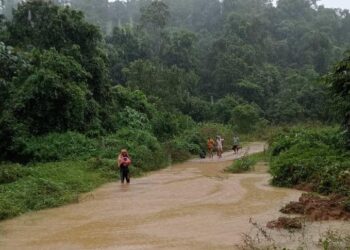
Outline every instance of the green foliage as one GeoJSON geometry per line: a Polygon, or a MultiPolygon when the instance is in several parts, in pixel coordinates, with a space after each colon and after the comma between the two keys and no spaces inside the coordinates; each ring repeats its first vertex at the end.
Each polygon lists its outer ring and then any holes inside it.
{"type": "Polygon", "coordinates": [[[195,126],[194,128],[188,129],[184,131],[173,139],[165,143],[165,147],[168,154],[172,161],[173,162],[181,162],[189,159],[193,155],[197,156],[202,152],[206,150],[206,144],[207,136],[202,134],[202,126],[195,126]]]}
{"type": "Polygon", "coordinates": [[[126,127],[113,134],[95,139],[86,137],[85,135],[73,132],[68,132],[63,134],[53,133],[44,136],[24,138],[21,142],[21,151],[17,152],[20,159],[27,159],[33,162],[46,162],[55,161],[78,160],[87,160],[91,158],[96,158],[115,160],[121,149],[127,148],[133,160],[134,167],[147,171],[163,167],[165,163],[164,153],[160,144],[157,139],[149,131],[141,129],[134,129],[126,127]]]}
{"type": "Polygon", "coordinates": [[[240,159],[234,162],[236,163],[232,164],[227,170],[228,172],[235,173],[241,173],[246,172],[252,170],[252,167],[257,163],[250,158],[246,156],[245,156],[240,159]]]}
{"type": "MultiPolygon", "coordinates": [[[[29,175],[23,176],[14,182],[0,186],[0,220],[10,218],[28,211],[59,206],[73,201],[77,201],[79,193],[90,191],[108,180],[117,177],[114,175],[108,175],[100,171],[89,171],[86,163],[74,161],[72,162],[38,164],[25,168],[29,175]]],[[[15,169],[24,167],[15,166],[15,169]]],[[[1,165],[0,170],[4,167],[1,165]]]]}
{"type": "Polygon", "coordinates": [[[163,35],[162,33],[168,21],[169,15],[168,6],[163,1],[155,0],[157,1],[152,1],[145,6],[140,9],[141,18],[140,16],[140,30],[145,31],[146,36],[149,41],[150,48],[149,49],[151,56],[156,57],[160,55],[161,48],[164,43],[163,35]]]}
{"type": "Polygon", "coordinates": [[[20,77],[14,80],[15,89],[14,89],[11,97],[12,111],[19,122],[25,124],[33,135],[46,133],[52,131],[80,130],[84,130],[85,126],[84,121],[86,121],[85,114],[88,113],[89,105],[88,99],[90,95],[86,85],[87,73],[70,57],[63,56],[54,50],[41,52],[37,51],[33,51],[31,58],[31,67],[19,73],[20,77]]]}
{"type": "Polygon", "coordinates": [[[169,110],[180,109],[185,105],[187,98],[192,90],[198,82],[198,76],[193,72],[188,72],[175,66],[169,67],[170,68],[158,64],[148,60],[136,60],[127,68],[123,71],[127,79],[126,85],[133,89],[138,89],[143,91],[147,96],[160,99],[160,104],[169,110]]]}
{"type": "Polygon", "coordinates": [[[190,116],[193,120],[197,122],[201,122],[210,121],[215,119],[219,120],[219,115],[221,119],[221,116],[223,110],[219,110],[219,108],[218,107],[216,112],[216,108],[219,105],[213,105],[209,102],[202,99],[194,96],[186,100],[184,105],[181,110],[184,113],[190,116]]]}
{"type": "Polygon", "coordinates": [[[109,55],[110,67],[110,74],[112,79],[114,83],[125,83],[126,79],[122,73],[122,69],[127,66],[132,62],[138,59],[145,58],[148,52],[146,44],[142,39],[140,33],[134,31],[129,25],[125,27],[114,27],[112,35],[107,37],[106,41],[110,47],[108,51],[109,55]]]}
{"type": "Polygon", "coordinates": [[[106,63],[106,57],[100,45],[102,37],[97,27],[84,21],[84,16],[82,12],[75,11],[69,8],[61,8],[50,2],[44,1],[27,1],[20,4],[14,12],[13,20],[8,26],[10,36],[9,41],[10,45],[26,48],[30,45],[40,49],[49,49],[54,48],[59,52],[73,57],[83,68],[91,76],[87,80],[87,84],[95,99],[100,103],[104,103],[109,85],[106,63]]]}
{"type": "Polygon", "coordinates": [[[141,113],[127,106],[124,110],[118,113],[118,117],[117,124],[118,128],[123,128],[128,127],[126,128],[145,130],[151,131],[151,125],[149,119],[148,119],[146,114],[141,113]]]}
{"type": "Polygon", "coordinates": [[[78,159],[88,159],[91,157],[99,155],[99,146],[98,141],[86,137],[85,135],[73,132],[68,132],[66,133],[52,133],[42,136],[31,137],[24,139],[23,144],[23,151],[19,153],[22,157],[20,158],[29,159],[34,162],[43,162],[58,161],[78,159]]]}
{"type": "Polygon", "coordinates": [[[141,16],[141,23],[142,27],[150,27],[150,28],[155,30],[164,28],[167,23],[167,20],[169,16],[168,6],[162,1],[153,1],[148,5],[144,7],[140,10],[142,15],[141,16]]]}
{"type": "Polygon", "coordinates": [[[28,175],[28,171],[26,171],[25,167],[24,167],[19,164],[4,164],[0,166],[0,184],[2,184],[11,183],[16,181],[28,175]]]}
{"type": "Polygon", "coordinates": [[[176,163],[185,161],[191,158],[191,153],[188,151],[190,150],[194,151],[199,150],[199,147],[196,145],[188,142],[182,138],[177,138],[170,141],[165,144],[165,148],[172,162],[176,163]]]}
{"type": "Polygon", "coordinates": [[[271,141],[271,173],[273,177],[272,183],[276,185],[285,186],[291,186],[308,183],[312,186],[314,190],[324,194],[335,193],[340,193],[345,195],[349,195],[350,187],[348,178],[346,173],[350,170],[349,154],[343,151],[344,140],[342,139],[342,135],[337,128],[308,129],[296,128],[277,134],[271,141]]]}
{"type": "Polygon", "coordinates": [[[254,167],[257,163],[262,162],[267,162],[268,160],[267,154],[264,152],[260,153],[259,153],[251,155],[245,155],[242,157],[234,161],[232,165],[228,167],[225,171],[232,173],[242,173],[247,172],[253,170],[254,167]]]}
{"type": "Polygon", "coordinates": [[[155,115],[151,122],[152,122],[153,133],[161,140],[164,141],[168,139],[172,138],[177,135],[181,134],[186,130],[192,128],[195,124],[191,117],[187,116],[184,115],[180,113],[160,112],[159,112],[155,114],[155,115]]]}
{"type": "Polygon", "coordinates": [[[11,35],[10,40],[12,44],[20,45],[24,47],[30,45],[40,48],[48,49],[54,47],[58,50],[69,47],[75,44],[79,45],[81,49],[87,51],[96,46],[96,42],[101,38],[96,27],[87,23],[83,19],[83,13],[72,10],[68,8],[60,8],[49,2],[43,1],[28,1],[18,5],[18,9],[15,10],[13,14],[13,20],[9,26],[9,31],[11,35]]]}
{"type": "Polygon", "coordinates": [[[126,88],[120,85],[118,85],[112,88],[112,95],[113,99],[116,103],[117,108],[124,109],[122,108],[129,107],[141,113],[142,113],[146,114],[149,119],[153,117],[155,115],[156,111],[155,106],[151,103],[147,97],[142,91],[138,90],[134,90],[134,91],[128,88],[126,88]]]}
{"type": "Polygon", "coordinates": [[[350,66],[350,55],[346,55],[348,56],[345,58],[335,66],[332,72],[328,75],[327,80],[330,85],[331,83],[331,88],[334,94],[334,98],[337,105],[337,109],[341,116],[343,121],[343,125],[346,131],[347,145],[350,149],[350,88],[349,84],[350,78],[349,74],[350,66]]]}
{"type": "MultiPolygon", "coordinates": [[[[27,163],[31,162],[36,167],[6,166],[0,168],[0,186],[0,218],[8,218],[29,210],[60,205],[76,199],[78,193],[86,191],[118,175],[115,166],[115,159],[121,148],[128,148],[133,160],[132,175],[162,167],[172,161],[182,161],[203,150],[207,137],[221,136],[225,139],[224,148],[229,148],[233,132],[253,134],[270,122],[274,124],[319,120],[327,121],[336,119],[328,107],[330,102],[336,102],[349,135],[348,58],[340,62],[328,77],[334,96],[330,97],[325,86],[318,79],[344,51],[350,39],[350,14],[346,11],[328,9],[317,6],[316,1],[302,0],[280,0],[276,8],[267,1],[243,0],[185,0],[143,1],[71,0],[73,8],[84,10],[88,20],[100,25],[108,35],[105,40],[98,27],[85,21],[83,12],[59,6],[59,1],[22,1],[14,12],[12,21],[0,18],[0,160],[27,163]],[[57,162],[36,165],[48,161],[57,162]],[[224,123],[228,126],[208,122],[224,123]]],[[[339,149],[344,146],[341,133],[330,129],[312,131],[303,129],[274,137],[272,149],[272,171],[275,184],[288,186],[310,181],[316,190],[324,193],[335,192],[348,194],[349,186],[347,153],[339,149]]],[[[252,163],[248,158],[236,163],[238,169],[247,169],[252,163]]],[[[6,1],[4,12],[9,18],[11,9],[18,1],[6,1]]]]}
{"type": "Polygon", "coordinates": [[[206,149],[206,146],[207,138],[210,137],[214,139],[219,135],[223,140],[224,138],[223,146],[224,150],[232,149],[231,148],[232,146],[231,141],[232,137],[233,139],[233,131],[232,126],[215,123],[202,123],[204,124],[199,124],[196,129],[198,130],[202,143],[203,143],[201,147],[206,149]]]}
{"type": "Polygon", "coordinates": [[[161,53],[160,58],[168,67],[175,65],[178,67],[187,71],[197,71],[198,60],[198,56],[196,52],[196,38],[195,34],[187,31],[182,30],[180,31],[176,31],[166,35],[165,39],[166,41],[163,47],[161,53]]]}
{"type": "Polygon", "coordinates": [[[259,112],[256,107],[248,104],[242,104],[244,105],[239,105],[235,107],[232,111],[232,118],[230,122],[235,127],[238,132],[243,133],[247,133],[252,132],[256,129],[258,125],[262,125],[260,117],[259,112]]]}
{"type": "Polygon", "coordinates": [[[256,163],[256,161],[250,157],[248,156],[243,156],[243,157],[235,161],[226,171],[233,173],[241,173],[251,171],[254,166],[256,163]]]}
{"type": "Polygon", "coordinates": [[[219,100],[215,103],[214,108],[215,112],[213,117],[215,121],[225,124],[229,123],[232,118],[232,113],[234,108],[238,106],[242,101],[243,100],[239,97],[234,95],[228,95],[223,98],[219,100]]]}

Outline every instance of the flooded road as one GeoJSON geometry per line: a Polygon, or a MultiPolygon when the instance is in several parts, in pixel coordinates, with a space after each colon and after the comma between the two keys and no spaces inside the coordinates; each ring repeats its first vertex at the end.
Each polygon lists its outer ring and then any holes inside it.
{"type": "Polygon", "coordinates": [[[252,143],[237,156],[227,152],[221,160],[214,159],[194,160],[159,171],[137,179],[132,179],[130,185],[122,185],[118,182],[105,185],[93,192],[82,196],[79,203],[57,208],[32,213],[7,221],[0,223],[0,250],[12,249],[147,249],[235,249],[235,245],[241,242],[243,233],[248,233],[253,228],[249,222],[251,218],[265,226],[268,220],[276,219],[279,215],[278,209],[289,201],[298,199],[300,192],[293,190],[269,187],[268,182],[270,177],[266,170],[266,166],[260,164],[254,172],[245,174],[236,175],[224,173],[223,169],[230,165],[234,158],[241,157],[243,153],[252,153],[264,151],[265,143],[252,143]]]}

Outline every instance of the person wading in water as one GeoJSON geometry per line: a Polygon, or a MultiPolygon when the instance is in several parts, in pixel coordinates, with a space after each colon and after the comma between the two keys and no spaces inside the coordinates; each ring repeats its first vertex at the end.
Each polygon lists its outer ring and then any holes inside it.
{"type": "Polygon", "coordinates": [[[234,152],[234,154],[238,154],[239,148],[240,150],[240,140],[238,136],[236,134],[233,138],[233,146],[232,148],[234,152]]]}
{"type": "Polygon", "coordinates": [[[215,143],[213,139],[209,137],[208,136],[207,145],[207,146],[209,158],[213,159],[214,153],[213,155],[214,146],[215,148],[215,143]]]}
{"type": "Polygon", "coordinates": [[[130,158],[127,150],[125,149],[123,149],[119,155],[118,158],[118,164],[120,171],[121,183],[123,184],[125,179],[128,182],[126,183],[130,183],[129,168],[130,163],[131,165],[131,158],[130,158]]]}
{"type": "Polygon", "coordinates": [[[222,158],[223,148],[223,141],[225,140],[220,137],[222,136],[218,136],[217,135],[216,140],[217,154],[219,158],[222,158]]]}

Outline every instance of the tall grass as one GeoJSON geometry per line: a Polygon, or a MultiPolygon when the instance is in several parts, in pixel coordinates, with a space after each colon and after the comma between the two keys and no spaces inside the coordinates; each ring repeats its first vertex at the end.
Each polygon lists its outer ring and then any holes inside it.
{"type": "MultiPolygon", "coordinates": [[[[13,176],[17,176],[16,180],[12,178],[10,183],[0,185],[0,220],[10,218],[29,211],[58,206],[72,202],[77,201],[80,193],[90,191],[102,184],[108,181],[115,180],[118,176],[118,171],[112,171],[113,164],[101,167],[98,169],[92,169],[85,161],[65,161],[67,162],[46,163],[42,163],[29,166],[0,166],[0,172],[4,177],[3,171],[11,171],[13,176]]],[[[1,179],[1,183],[9,180],[8,177],[1,179]]]]}

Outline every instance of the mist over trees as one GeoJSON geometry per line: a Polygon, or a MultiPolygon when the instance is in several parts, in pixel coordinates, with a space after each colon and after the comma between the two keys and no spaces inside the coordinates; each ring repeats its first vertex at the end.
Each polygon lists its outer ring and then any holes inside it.
{"type": "MultiPolygon", "coordinates": [[[[350,43],[350,15],[348,10],[327,9],[310,0],[280,0],[275,8],[269,0],[169,0],[159,1],[137,0],[109,2],[105,0],[89,0],[53,1],[28,0],[22,3],[12,12],[14,1],[2,1],[2,15],[0,19],[0,133],[2,158],[16,158],[24,147],[23,138],[45,135],[54,132],[76,131],[93,137],[117,132],[128,124],[135,129],[146,130],[162,140],[169,140],[195,122],[214,122],[230,124],[237,132],[250,132],[268,124],[280,124],[310,121],[333,121],[341,118],[333,114],[330,90],[322,78],[336,62],[341,60],[350,43]]],[[[334,93],[344,96],[341,88],[334,85],[334,93]]],[[[341,117],[348,116],[346,107],[341,117]]],[[[335,75],[340,85],[345,83],[335,75]]]]}
{"type": "MultiPolygon", "coordinates": [[[[111,65],[110,73],[113,84],[128,84],[128,76],[133,78],[128,85],[143,90],[149,95],[161,96],[155,92],[160,87],[166,89],[163,83],[161,73],[151,70],[151,65],[164,72],[164,67],[185,70],[191,81],[191,85],[176,83],[176,86],[168,81],[168,86],[181,88],[182,93],[176,97],[178,104],[177,109],[186,114],[190,114],[195,120],[218,119],[217,113],[210,103],[212,97],[217,104],[221,98],[234,98],[236,103],[224,107],[231,111],[236,105],[248,104],[256,110],[261,118],[273,123],[284,123],[311,120],[331,120],[328,111],[323,107],[327,106],[326,89],[320,82],[320,76],[326,73],[335,62],[341,59],[344,52],[349,49],[350,17],[348,10],[329,9],[317,5],[317,1],[301,0],[280,0],[275,8],[270,1],[258,0],[231,0],[219,1],[215,0],[135,1],[117,1],[98,5],[105,11],[88,11],[85,4],[72,0],[72,7],[84,10],[88,20],[91,16],[107,35],[106,44],[114,49],[109,53],[111,65]],[[146,82],[153,74],[157,79],[151,79],[154,93],[150,93],[146,82]],[[202,112],[195,107],[204,105],[209,106],[209,110],[201,109],[207,114],[192,114],[202,112]],[[135,76],[143,80],[137,84],[134,80],[135,76]],[[129,73],[134,71],[138,68],[138,76],[129,73]]],[[[171,100],[163,96],[161,100],[171,100]]],[[[229,120],[219,119],[221,123],[229,120]]]]}

